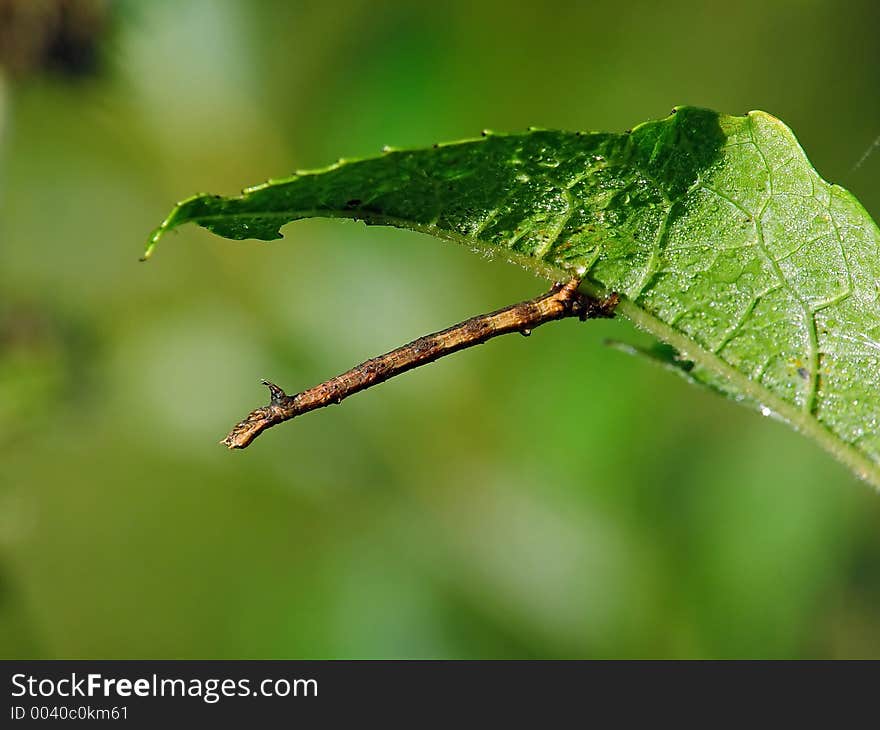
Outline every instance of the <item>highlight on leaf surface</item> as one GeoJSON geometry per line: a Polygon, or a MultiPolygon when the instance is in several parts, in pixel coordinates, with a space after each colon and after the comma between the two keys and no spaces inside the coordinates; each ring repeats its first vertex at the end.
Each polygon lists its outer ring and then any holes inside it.
{"type": "Polygon", "coordinates": [[[498,134],[416,150],[393,150],[374,158],[348,161],[255,186],[234,197],[200,195],[181,202],[149,239],[147,257],[165,232],[190,221],[229,239],[278,239],[282,224],[308,217],[347,218],[408,229],[455,241],[560,281],[578,275],[588,293],[620,292],[619,312],[679,352],[678,360],[689,362],[688,378],[786,421],[813,438],[862,477],[880,486],[880,230],[851,193],[820,178],[791,132],[781,121],[761,111],[733,117],[694,107],[680,107],[668,118],[643,124],[626,133],[588,133],[536,130],[520,134],[498,134]]]}

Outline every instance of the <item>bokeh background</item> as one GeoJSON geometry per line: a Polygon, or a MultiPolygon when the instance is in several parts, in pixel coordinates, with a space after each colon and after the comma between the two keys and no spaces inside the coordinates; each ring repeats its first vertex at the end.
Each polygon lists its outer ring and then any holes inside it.
{"type": "Polygon", "coordinates": [[[880,214],[880,152],[853,168],[880,133],[880,5],[873,1],[745,0],[738,2],[373,2],[0,0],[0,655],[9,658],[241,658],[880,657],[880,497],[808,441],[788,429],[603,345],[605,338],[645,341],[627,322],[562,323],[465,352],[264,434],[248,451],[229,453],[216,443],[236,420],[265,399],[261,376],[296,391],[430,330],[541,292],[547,285],[521,270],[419,235],[343,222],[309,221],[287,226],[283,241],[234,243],[190,227],[165,241],[150,264],[138,263],[144,239],[178,199],[203,191],[222,193],[347,156],[376,154],[383,145],[413,146],[530,126],[619,131],[686,102],[732,113],[764,108],[792,126],[821,174],[852,189],[875,215],[880,214]]]}

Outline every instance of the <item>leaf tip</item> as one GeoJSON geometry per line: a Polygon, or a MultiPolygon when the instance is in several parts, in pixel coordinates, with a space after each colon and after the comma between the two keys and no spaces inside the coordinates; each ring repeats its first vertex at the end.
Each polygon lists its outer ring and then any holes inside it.
{"type": "Polygon", "coordinates": [[[165,219],[151,234],[147,241],[144,252],[139,261],[146,261],[152,257],[155,248],[160,239],[169,231],[188,221],[195,221],[196,217],[192,213],[192,206],[210,198],[220,199],[220,196],[204,194],[198,194],[177,203],[165,219]]]}
{"type": "Polygon", "coordinates": [[[153,254],[156,245],[163,235],[165,230],[165,224],[163,221],[163,224],[154,230],[151,234],[147,242],[143,253],[139,260],[141,262],[145,262],[149,260],[153,254]]]}

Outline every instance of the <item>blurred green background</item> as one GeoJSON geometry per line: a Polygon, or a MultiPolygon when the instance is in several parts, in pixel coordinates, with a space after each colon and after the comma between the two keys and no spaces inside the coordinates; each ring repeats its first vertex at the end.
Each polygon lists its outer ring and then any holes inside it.
{"type": "Polygon", "coordinates": [[[200,191],[229,193],[267,178],[394,146],[413,146],[529,126],[619,131],[686,102],[732,113],[764,108],[792,126],[821,174],[852,189],[875,215],[880,214],[880,152],[852,168],[880,132],[880,4],[824,1],[475,3],[192,1],[99,2],[0,0],[0,611],[0,653],[7,658],[244,658],[879,657],[880,644],[880,496],[790,429],[602,345],[604,338],[645,339],[624,321],[558,324],[469,351],[271,431],[245,452],[229,453],[216,443],[236,420],[266,398],[261,376],[295,392],[421,334],[545,290],[546,284],[521,270],[415,234],[342,222],[310,221],[288,226],[284,241],[233,243],[190,227],[166,241],[149,264],[137,263],[146,236],[178,199],[200,191]]]}

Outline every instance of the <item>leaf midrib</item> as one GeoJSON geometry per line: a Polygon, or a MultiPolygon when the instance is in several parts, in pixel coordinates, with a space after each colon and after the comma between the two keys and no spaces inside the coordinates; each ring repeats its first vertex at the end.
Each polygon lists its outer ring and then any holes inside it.
{"type": "MultiPolygon", "coordinates": [[[[880,467],[858,450],[843,441],[810,413],[786,402],[744,374],[738,371],[717,355],[705,349],[682,333],[661,321],[628,299],[622,297],[616,309],[636,325],[673,347],[696,364],[727,379],[744,395],[782,419],[798,431],[816,440],[822,448],[841,461],[862,479],[871,483],[876,487],[880,484],[880,467]]],[[[591,282],[585,282],[581,287],[593,295],[600,295],[604,288],[591,282]]]]}

